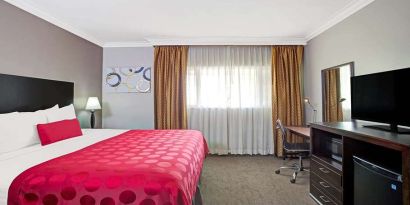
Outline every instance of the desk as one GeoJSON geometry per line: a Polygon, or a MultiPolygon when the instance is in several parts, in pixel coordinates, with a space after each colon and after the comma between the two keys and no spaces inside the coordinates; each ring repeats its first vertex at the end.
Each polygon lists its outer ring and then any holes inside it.
{"type": "Polygon", "coordinates": [[[290,133],[301,136],[305,138],[311,139],[310,138],[310,129],[309,127],[295,126],[286,126],[286,128],[290,133]]]}

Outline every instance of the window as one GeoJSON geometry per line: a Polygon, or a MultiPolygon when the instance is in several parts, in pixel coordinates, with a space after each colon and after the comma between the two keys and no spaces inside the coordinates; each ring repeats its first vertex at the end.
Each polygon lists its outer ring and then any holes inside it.
{"type": "Polygon", "coordinates": [[[191,47],[188,63],[187,95],[188,97],[188,107],[223,108],[234,108],[245,107],[249,108],[256,107],[270,107],[271,67],[270,47],[253,47],[221,46],[211,46],[206,47],[191,47]]]}
{"type": "Polygon", "coordinates": [[[188,128],[202,131],[207,141],[211,153],[224,154],[230,153],[235,154],[273,154],[271,95],[271,47],[267,46],[193,46],[189,48],[187,79],[188,128]]]}

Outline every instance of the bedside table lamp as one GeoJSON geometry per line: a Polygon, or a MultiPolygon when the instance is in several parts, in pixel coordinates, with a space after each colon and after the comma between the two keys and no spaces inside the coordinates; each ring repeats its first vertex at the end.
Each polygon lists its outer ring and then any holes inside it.
{"type": "Polygon", "coordinates": [[[313,112],[313,114],[312,119],[313,117],[312,122],[312,123],[316,122],[316,118],[317,112],[316,108],[312,105],[309,98],[304,98],[304,102],[307,103],[312,110],[313,112]]]}
{"type": "Polygon", "coordinates": [[[101,109],[101,104],[100,106],[99,99],[96,97],[89,97],[87,101],[86,107],[85,109],[90,111],[91,113],[91,117],[90,122],[91,128],[94,128],[95,124],[95,116],[94,112],[101,109]]]}

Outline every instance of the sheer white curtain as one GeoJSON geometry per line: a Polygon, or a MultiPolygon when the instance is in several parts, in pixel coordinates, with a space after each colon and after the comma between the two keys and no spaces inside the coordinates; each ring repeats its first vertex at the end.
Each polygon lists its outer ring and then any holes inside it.
{"type": "Polygon", "coordinates": [[[188,128],[202,131],[208,143],[211,153],[222,154],[273,154],[273,148],[271,102],[271,48],[267,46],[191,46],[189,49],[187,87],[188,128]]]}

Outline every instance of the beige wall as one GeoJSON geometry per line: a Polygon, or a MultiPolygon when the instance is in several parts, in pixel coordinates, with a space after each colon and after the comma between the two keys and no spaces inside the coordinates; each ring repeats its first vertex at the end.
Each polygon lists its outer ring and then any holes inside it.
{"type": "MultiPolygon", "coordinates": [[[[74,82],[75,84],[75,96],[74,103],[81,123],[83,127],[89,127],[89,113],[83,110],[88,96],[98,96],[101,100],[101,86],[102,48],[79,37],[17,8],[5,2],[0,0],[0,73],[19,75],[74,82]]],[[[97,112],[97,125],[101,128],[101,112],[97,112]]]]}
{"type": "MultiPolygon", "coordinates": [[[[304,89],[306,97],[310,97],[312,102],[318,109],[318,120],[322,120],[321,77],[320,71],[326,68],[352,61],[355,61],[355,74],[359,75],[409,67],[410,67],[410,0],[376,0],[366,7],[320,35],[308,42],[305,51],[305,60],[304,89]]],[[[307,123],[311,121],[311,111],[307,109],[306,114],[307,123]]]]}

